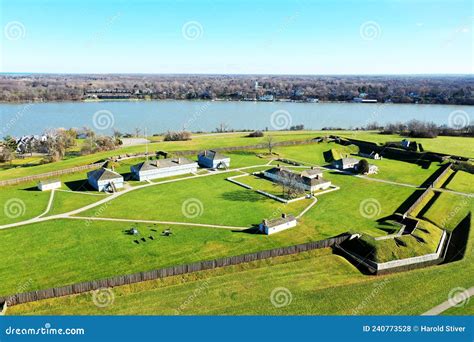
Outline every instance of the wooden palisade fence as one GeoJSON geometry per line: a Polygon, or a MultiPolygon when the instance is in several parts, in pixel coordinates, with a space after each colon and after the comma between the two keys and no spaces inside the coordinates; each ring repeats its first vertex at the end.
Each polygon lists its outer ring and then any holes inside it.
{"type": "Polygon", "coordinates": [[[152,280],[190,273],[256,261],[281,256],[296,254],[307,251],[323,248],[332,247],[348,239],[351,235],[346,233],[323,240],[311,242],[290,246],[276,248],[268,250],[245,254],[237,256],[227,257],[181,265],[168,267],[160,269],[113,277],[94,281],[90,281],[59,287],[16,294],[11,296],[0,297],[0,304],[5,303],[9,306],[51,298],[59,297],[83,293],[106,287],[112,287],[152,280]]]}

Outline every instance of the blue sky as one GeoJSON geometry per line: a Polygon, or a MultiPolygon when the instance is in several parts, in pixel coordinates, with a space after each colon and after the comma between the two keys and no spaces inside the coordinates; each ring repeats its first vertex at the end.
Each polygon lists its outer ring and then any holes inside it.
{"type": "Polygon", "coordinates": [[[472,0],[373,0],[350,0],[236,1],[201,1],[115,0],[1,0],[1,72],[128,73],[228,73],[311,74],[378,74],[473,73],[473,29],[474,17],[472,0]]]}

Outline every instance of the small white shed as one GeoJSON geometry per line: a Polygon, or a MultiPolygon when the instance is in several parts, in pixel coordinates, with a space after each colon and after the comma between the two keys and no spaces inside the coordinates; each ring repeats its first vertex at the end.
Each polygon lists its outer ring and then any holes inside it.
{"type": "Polygon", "coordinates": [[[281,218],[270,220],[264,220],[259,226],[259,231],[267,235],[270,235],[290,228],[295,227],[297,222],[295,216],[291,215],[282,214],[281,218]]]}
{"type": "Polygon", "coordinates": [[[58,180],[55,179],[51,180],[43,180],[38,183],[38,189],[41,191],[46,191],[56,189],[61,187],[61,182],[58,180]]]}

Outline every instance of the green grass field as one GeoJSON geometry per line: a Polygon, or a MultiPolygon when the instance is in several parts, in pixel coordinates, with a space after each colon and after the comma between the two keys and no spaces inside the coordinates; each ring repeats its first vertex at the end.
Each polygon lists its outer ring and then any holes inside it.
{"type": "MultiPolygon", "coordinates": [[[[429,151],[457,155],[474,158],[474,150],[469,147],[472,142],[472,138],[466,137],[459,137],[439,136],[436,138],[416,138],[412,140],[422,144],[425,151],[429,151]]],[[[369,141],[377,143],[384,143],[390,141],[401,141],[404,137],[397,135],[389,135],[379,134],[378,132],[364,131],[343,131],[339,133],[335,132],[331,133],[344,137],[369,141]]]]}
{"type": "Polygon", "coordinates": [[[60,191],[55,191],[53,202],[51,208],[47,214],[48,216],[65,213],[82,207],[96,202],[104,198],[106,196],[96,195],[83,193],[60,191]]]}
{"type": "MultiPolygon", "coordinates": [[[[390,214],[399,203],[411,193],[412,189],[388,184],[382,184],[341,174],[326,172],[333,182],[345,189],[321,195],[317,204],[303,218],[297,227],[270,237],[261,235],[234,232],[217,228],[172,227],[176,233],[171,239],[161,238],[136,245],[132,237],[124,233],[133,223],[74,220],[57,220],[0,231],[0,237],[6,257],[5,266],[1,271],[5,294],[14,292],[19,279],[33,279],[33,288],[43,288],[115,275],[141,271],[193,261],[238,254],[321,239],[351,230],[359,230],[376,235],[382,235],[387,233],[379,229],[373,218],[363,217],[359,211],[360,204],[369,194],[380,201],[380,217],[390,214]],[[19,248],[24,252],[20,255],[13,252],[19,248]],[[383,195],[388,192],[392,193],[390,199],[383,195]],[[35,272],[31,270],[30,264],[35,264],[35,272]]],[[[238,173],[230,172],[164,184],[156,185],[134,191],[89,211],[89,216],[120,217],[124,218],[251,226],[258,223],[264,218],[270,218],[283,212],[297,215],[312,201],[302,200],[286,205],[226,181],[225,177],[238,173]],[[202,203],[201,215],[194,217],[185,217],[181,206],[190,198],[195,198],[202,203]]],[[[91,201],[102,196],[56,192],[58,196],[53,204],[53,213],[63,212],[74,209],[83,204],[78,201],[91,201]]],[[[145,238],[158,234],[144,225],[138,225],[147,232],[145,238]]],[[[166,227],[158,225],[159,232],[166,227]]]]}
{"type": "Polygon", "coordinates": [[[22,221],[35,217],[43,213],[46,209],[50,193],[49,191],[42,192],[37,189],[37,182],[29,182],[18,185],[2,187],[0,193],[0,225],[5,224],[22,221]]]}
{"type": "Polygon", "coordinates": [[[474,193],[474,175],[471,174],[464,171],[457,171],[453,179],[451,180],[447,186],[447,189],[468,193],[474,193]]]}
{"type": "MultiPolygon", "coordinates": [[[[233,172],[182,180],[175,182],[146,187],[132,192],[111,201],[101,214],[102,217],[161,220],[222,225],[250,227],[254,224],[258,224],[263,219],[271,216],[274,211],[280,208],[290,214],[298,214],[311,202],[307,201],[300,201],[285,205],[255,192],[243,188],[225,180],[228,176],[240,174],[233,172]],[[196,203],[200,215],[186,215],[186,203],[196,203]]],[[[96,208],[79,214],[79,216],[88,216],[95,215],[96,208]]]]}
{"type": "MultiPolygon", "coordinates": [[[[271,236],[233,231],[229,229],[172,225],[172,237],[162,237],[160,232],[171,225],[86,220],[90,217],[164,221],[247,227],[257,224],[264,218],[273,218],[285,213],[297,215],[313,201],[304,199],[287,205],[225,180],[228,177],[243,174],[237,171],[210,173],[200,170],[201,178],[188,175],[154,180],[153,183],[174,180],[168,183],[148,185],[144,182],[128,181],[127,186],[147,185],[77,215],[87,219],[60,219],[0,230],[0,238],[4,261],[0,267],[1,280],[0,295],[46,288],[215,258],[240,254],[323,239],[346,232],[356,232],[376,237],[392,233],[395,227],[386,220],[417,188],[381,182],[385,180],[419,186],[440,166],[434,163],[426,170],[414,164],[385,159],[368,161],[379,166],[379,174],[366,177],[357,177],[329,170],[323,173],[339,190],[318,196],[318,202],[299,221],[297,227],[271,236]],[[142,233],[138,238],[125,232],[134,225],[142,233]]],[[[343,258],[323,250],[123,287],[114,289],[116,300],[113,306],[103,309],[96,308],[87,294],[10,307],[9,313],[58,314],[173,314],[192,293],[204,283],[206,290],[181,311],[185,314],[418,314],[444,301],[451,288],[473,286],[466,274],[473,274],[473,238],[471,233],[465,259],[454,263],[386,276],[372,277],[364,275],[343,258]],[[289,306],[278,309],[269,302],[270,292],[276,287],[287,287],[294,298],[289,306]],[[381,290],[373,297],[374,287],[381,290]]],[[[448,192],[433,192],[415,213],[436,225],[452,230],[474,207],[472,198],[448,192]]],[[[60,177],[63,191],[56,191],[49,215],[64,213],[98,201],[107,197],[90,189],[86,181],[86,171],[60,177]]],[[[392,239],[378,242],[377,261],[385,261],[432,252],[442,231],[427,222],[416,234],[423,242],[412,236],[404,237],[407,246],[398,247],[392,239]]],[[[21,213],[18,217],[0,216],[0,224],[16,222],[40,215],[46,208],[50,193],[33,190],[36,182],[1,188],[0,204],[4,207],[11,198],[20,200],[21,213]]],[[[159,137],[149,146],[150,150],[198,149],[219,146],[241,146],[263,142],[258,138],[246,138],[243,133],[203,135],[186,142],[162,142],[159,137]]],[[[76,157],[52,164],[0,171],[0,180],[83,164],[112,155],[141,151],[145,146],[135,146],[91,156],[76,157]]],[[[308,165],[326,165],[323,153],[341,146],[332,142],[298,146],[276,147],[274,156],[302,162],[308,165]]],[[[271,157],[260,158],[255,154],[267,151],[229,152],[232,168],[256,166],[245,170],[249,173],[266,169],[271,157]]],[[[462,192],[472,192],[472,174],[457,172],[444,188],[462,192]]],[[[307,139],[334,132],[271,132],[277,141],[307,139]]],[[[244,176],[236,179],[270,193],[281,193],[281,187],[253,176],[244,176]]],[[[425,149],[438,147],[437,139],[443,140],[445,150],[455,151],[465,138],[422,139],[425,149]]],[[[365,132],[340,132],[334,133],[380,142],[402,138],[365,132]]],[[[116,170],[126,175],[132,165],[144,159],[131,159],[119,163],[116,170]]],[[[465,145],[454,154],[469,154],[465,145]]]]}
{"type": "Polygon", "coordinates": [[[474,202],[474,199],[449,193],[441,193],[433,204],[423,216],[426,219],[441,227],[451,230],[460,222],[467,212],[471,209],[474,202]]]}
{"type": "MultiPolygon", "coordinates": [[[[141,314],[148,315],[173,315],[178,313],[185,315],[303,315],[313,314],[334,315],[418,315],[447,300],[449,292],[456,287],[468,288],[472,286],[472,278],[465,275],[474,273],[473,252],[474,238],[471,230],[466,256],[463,260],[442,265],[377,277],[364,276],[342,257],[321,250],[236,266],[114,288],[115,299],[112,304],[104,308],[99,308],[93,304],[91,293],[48,300],[11,307],[8,314],[83,314],[106,315],[110,314],[131,315],[141,314]],[[270,298],[274,288],[286,288],[287,300],[288,305],[278,308],[272,305],[270,298]]],[[[466,308],[456,308],[446,314],[472,314],[472,303],[466,308]]]]}

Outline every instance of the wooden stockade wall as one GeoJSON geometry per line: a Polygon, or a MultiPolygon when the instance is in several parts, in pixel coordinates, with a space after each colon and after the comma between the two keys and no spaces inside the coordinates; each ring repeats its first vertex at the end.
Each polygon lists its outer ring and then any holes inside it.
{"type": "Polygon", "coordinates": [[[406,215],[407,215],[411,213],[426,196],[431,192],[433,187],[443,178],[450,169],[452,165],[453,164],[449,163],[444,165],[443,164],[444,169],[435,180],[433,180],[432,184],[425,189],[424,191],[412,205],[403,213],[401,214],[406,215]]]}
{"type": "Polygon", "coordinates": [[[113,277],[95,281],[90,281],[59,287],[16,294],[11,296],[0,297],[0,303],[5,303],[9,306],[51,298],[59,297],[83,293],[105,287],[112,287],[152,280],[201,271],[239,264],[281,256],[296,254],[307,251],[323,248],[332,247],[348,239],[352,235],[348,234],[341,234],[341,235],[323,240],[305,243],[291,246],[283,247],[236,256],[228,257],[182,265],[175,266],[149,271],[113,277]]]}
{"type": "Polygon", "coordinates": [[[106,163],[102,162],[98,163],[91,164],[65,169],[34,175],[0,181],[0,186],[4,186],[18,184],[23,182],[27,182],[37,180],[41,180],[47,178],[55,177],[67,174],[69,174],[81,171],[100,168],[106,163]]]}

